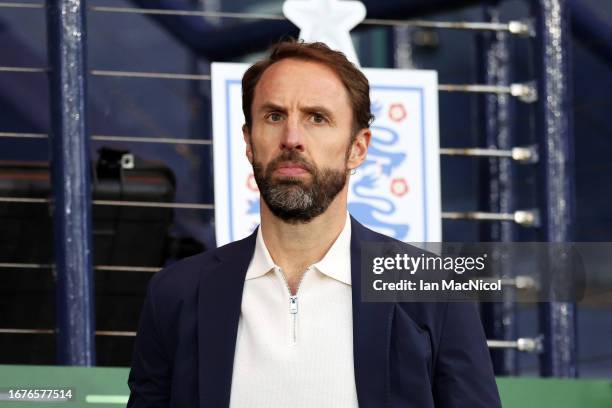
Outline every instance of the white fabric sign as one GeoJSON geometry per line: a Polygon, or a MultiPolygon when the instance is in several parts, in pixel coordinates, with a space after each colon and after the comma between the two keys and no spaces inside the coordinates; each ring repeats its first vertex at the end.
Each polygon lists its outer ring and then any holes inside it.
{"type": "MultiPolygon", "coordinates": [[[[372,111],[377,118],[371,126],[372,136],[367,159],[351,177],[348,210],[357,220],[372,229],[406,242],[440,242],[441,234],[437,76],[436,71],[383,69],[362,69],[370,82],[372,111]]],[[[259,223],[259,195],[251,166],[245,155],[245,146],[241,128],[244,122],[241,104],[241,77],[249,65],[233,63],[212,63],[212,87],[216,240],[218,246],[243,238],[250,234],[259,223]]]]}

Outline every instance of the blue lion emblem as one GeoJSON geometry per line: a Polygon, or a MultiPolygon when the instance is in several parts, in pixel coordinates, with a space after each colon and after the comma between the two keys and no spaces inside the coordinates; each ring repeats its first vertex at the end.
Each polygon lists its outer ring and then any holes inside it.
{"type": "MultiPolygon", "coordinates": [[[[403,239],[409,231],[409,225],[386,222],[377,217],[396,213],[396,205],[389,199],[375,193],[379,182],[377,174],[388,176],[406,160],[406,153],[394,152],[387,150],[399,141],[399,134],[393,129],[382,126],[371,126],[372,136],[367,158],[361,166],[359,171],[365,175],[352,184],[352,193],[357,200],[348,204],[349,212],[362,223],[377,230],[385,229],[392,232],[392,236],[397,239],[403,239]]],[[[372,106],[373,113],[377,116],[383,110],[383,106],[375,102],[372,106]]]]}

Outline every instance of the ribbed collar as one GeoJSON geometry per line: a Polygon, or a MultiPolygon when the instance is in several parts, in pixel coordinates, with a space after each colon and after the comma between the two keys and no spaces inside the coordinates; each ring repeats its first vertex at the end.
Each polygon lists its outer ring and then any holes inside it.
{"type": "MultiPolygon", "coordinates": [[[[347,211],[345,224],[340,234],[328,251],[320,261],[312,265],[316,269],[323,274],[348,285],[351,285],[350,243],[351,239],[351,226],[350,217],[347,211]]],[[[261,228],[258,228],[254,253],[246,275],[245,280],[254,279],[263,276],[278,267],[274,262],[271,257],[264,241],[261,228]]]]}

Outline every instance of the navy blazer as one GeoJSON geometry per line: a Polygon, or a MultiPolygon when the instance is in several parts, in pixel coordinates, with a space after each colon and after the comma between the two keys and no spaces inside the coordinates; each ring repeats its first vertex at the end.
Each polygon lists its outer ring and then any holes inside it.
{"type": "MultiPolygon", "coordinates": [[[[229,406],[235,347],[245,277],[255,246],[256,232],[247,238],[180,261],[156,274],[150,281],[133,352],[133,360],[128,382],[131,392],[127,407],[181,407],[220,408],[229,406]]],[[[363,242],[387,242],[393,239],[371,231],[352,219],[351,249],[354,367],[357,395],[360,408],[398,407],[415,408],[439,407],[446,408],[493,408],[501,406],[483,331],[475,306],[471,303],[455,302],[366,303],[361,301],[360,246],[363,242]]]]}

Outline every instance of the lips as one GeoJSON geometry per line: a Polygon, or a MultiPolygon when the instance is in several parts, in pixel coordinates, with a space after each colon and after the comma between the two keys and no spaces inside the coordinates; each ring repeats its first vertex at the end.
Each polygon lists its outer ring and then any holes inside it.
{"type": "Polygon", "coordinates": [[[306,166],[299,163],[291,162],[281,162],[277,167],[276,165],[275,173],[280,174],[278,175],[293,176],[300,175],[310,173],[306,166]]]}

